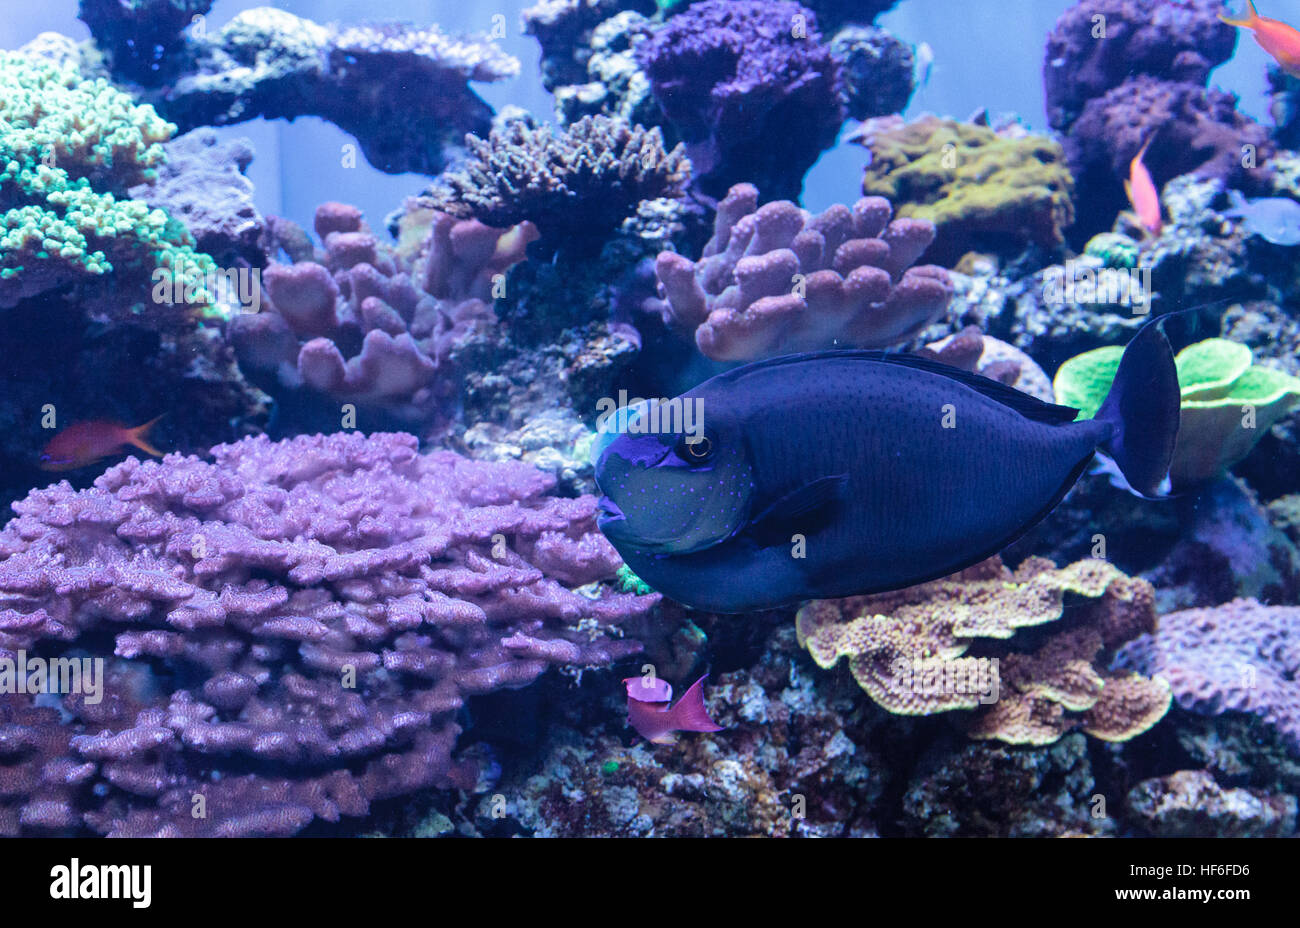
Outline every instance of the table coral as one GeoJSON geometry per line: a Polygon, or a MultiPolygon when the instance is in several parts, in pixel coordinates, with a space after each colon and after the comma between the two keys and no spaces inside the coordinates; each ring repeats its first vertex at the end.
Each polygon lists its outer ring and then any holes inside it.
{"type": "Polygon", "coordinates": [[[633,216],[641,202],[680,196],[691,169],[680,145],[668,152],[659,129],[649,129],[605,116],[586,117],[558,133],[549,124],[535,128],[518,119],[493,130],[486,139],[470,136],[465,141],[472,157],[459,169],[442,175],[432,197],[437,206],[450,214],[504,228],[527,220],[537,228],[544,244],[554,250],[584,253],[599,249],[609,235],[625,220],[633,216]]]}
{"type": "Polygon", "coordinates": [[[844,656],[856,681],[876,703],[895,714],[926,715],[959,709],[976,711],[967,721],[967,732],[974,738],[999,740],[1013,744],[1049,744],[1075,728],[1107,741],[1124,741],[1146,731],[1164,715],[1171,700],[1168,685],[1130,673],[1110,673],[1101,659],[1123,643],[1155,627],[1154,594],[1148,582],[1128,578],[1102,560],[1084,560],[1062,569],[1033,557],[1012,573],[995,557],[948,578],[889,593],[814,602],[800,610],[795,621],[800,640],[820,667],[831,668],[844,656]],[[1032,651],[1014,651],[1017,630],[1059,622],[1038,636],[1032,651]],[[1067,594],[1084,599],[1067,603],[1067,594]]]}
{"type": "Polygon", "coordinates": [[[698,185],[707,195],[720,197],[735,183],[752,182],[771,199],[798,198],[806,171],[834,141],[845,117],[837,61],[817,30],[817,17],[807,8],[790,1],[704,0],[669,18],[650,39],[637,46],[637,56],[663,111],[686,142],[698,185]]]}
{"type": "Polygon", "coordinates": [[[951,285],[944,269],[927,265],[911,267],[933,241],[934,227],[927,220],[893,219],[889,202],[877,196],[861,199],[851,208],[839,204],[814,217],[787,200],[758,206],[758,191],[750,184],[739,184],[719,203],[713,234],[698,262],[671,251],[659,254],[656,271],[672,325],[694,334],[700,352],[715,360],[744,360],[833,346],[882,347],[904,342],[942,314],[952,297],[951,285]]]}
{"type": "Polygon", "coordinates": [[[50,697],[7,695],[0,704],[0,830],[9,833],[87,828],[112,835],[287,835],[321,819],[366,815],[371,800],[471,782],[476,771],[451,759],[458,711],[470,696],[529,684],[550,666],[603,664],[640,649],[617,628],[658,601],[587,585],[613,576],[620,561],[595,528],[595,499],[550,497],[554,479],[524,464],[479,464],[447,451],[421,456],[411,435],[342,433],[274,443],[261,436],[212,449],[213,462],[177,455],[146,464],[130,458],[79,493],[64,483],[30,494],[0,534],[0,653],[12,660],[18,650],[103,658],[106,677],[100,701],[80,692],[50,697]]]}
{"type": "Polygon", "coordinates": [[[931,261],[951,267],[968,251],[1000,252],[1012,257],[1031,243],[1052,251],[1064,242],[1064,230],[1074,221],[1073,184],[1060,144],[1048,138],[1030,134],[1000,133],[988,127],[928,115],[909,123],[896,116],[866,121],[851,138],[869,149],[872,157],[864,172],[863,193],[883,197],[894,203],[899,216],[929,220],[936,226],[936,241],[926,255],[931,261]]]}

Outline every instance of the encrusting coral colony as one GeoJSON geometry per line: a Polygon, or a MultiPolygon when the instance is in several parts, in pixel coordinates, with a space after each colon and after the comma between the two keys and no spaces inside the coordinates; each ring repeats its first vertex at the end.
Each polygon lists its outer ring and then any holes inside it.
{"type": "Polygon", "coordinates": [[[1047,35],[1043,70],[1050,135],[1011,117],[904,115],[927,54],[874,23],[890,0],[541,0],[522,14],[556,111],[493,110],[472,85],[516,79],[522,67],[489,36],[451,36],[435,26],[321,24],[270,7],[242,11],[218,29],[193,28],[214,0],[80,0],[88,42],[49,33],[0,57],[0,384],[0,586],[0,835],[283,836],[298,834],[629,835],[1294,835],[1300,781],[1300,277],[1287,249],[1300,243],[1294,77],[1272,68],[1274,126],[1253,120],[1208,77],[1237,47],[1217,1],[1078,0],[1047,35]],[[905,588],[733,616],[686,608],[635,576],[600,530],[592,459],[602,398],[673,396],[739,364],[828,349],[882,350],[1101,417],[1126,344],[1145,319],[1196,306],[1175,342],[1181,401],[1170,502],[1137,500],[1097,466],[1024,538],[961,572],[905,588]],[[315,116],[348,133],[372,168],[426,176],[388,216],[321,202],[308,229],[258,208],[250,144],[212,127],[315,116]],[[625,728],[622,683],[648,666],[681,689],[712,670],[702,696],[712,724],[655,744],[625,728]],[[857,144],[861,198],[815,211],[802,206],[808,171],[840,139],[857,144]],[[14,688],[12,665],[79,666],[85,658],[104,668],[98,691],[14,688]],[[53,459],[51,438],[77,423],[137,425],[158,418],[151,437],[76,446],[70,468],[53,459]],[[1151,184],[1155,220],[1126,185],[1151,184]],[[1113,796],[1106,816],[1090,814],[1094,794],[1113,796]],[[232,282],[256,275],[256,305],[232,282]],[[512,796],[505,817],[488,809],[493,794],[512,796]],[[1100,15],[1115,38],[1087,37],[1100,15]]]}

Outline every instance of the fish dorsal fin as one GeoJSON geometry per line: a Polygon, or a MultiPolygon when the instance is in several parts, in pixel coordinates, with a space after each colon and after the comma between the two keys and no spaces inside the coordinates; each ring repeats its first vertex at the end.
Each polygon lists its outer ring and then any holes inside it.
{"type": "Polygon", "coordinates": [[[761,370],[824,360],[849,360],[889,364],[928,372],[959,383],[1004,406],[1014,410],[1032,421],[1056,425],[1075,421],[1079,411],[1075,408],[1048,403],[1021,391],[979,374],[951,366],[942,362],[919,356],[870,350],[842,349],[831,349],[823,351],[794,354],[750,363],[717,376],[714,380],[730,382],[761,370]]]}

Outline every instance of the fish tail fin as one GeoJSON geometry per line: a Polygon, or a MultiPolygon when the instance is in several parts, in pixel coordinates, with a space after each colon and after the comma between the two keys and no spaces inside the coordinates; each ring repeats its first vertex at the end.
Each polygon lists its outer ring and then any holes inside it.
{"type": "Polygon", "coordinates": [[[1102,445],[1102,450],[1111,457],[1132,489],[1146,497],[1158,497],[1168,474],[1179,429],[1181,396],[1172,346],[1160,326],[1162,319],[1154,319],[1143,326],[1126,347],[1110,389],[1096,416],[1096,420],[1108,423],[1112,428],[1111,434],[1102,445]]]}
{"type": "Polygon", "coordinates": [[[127,442],[149,454],[161,458],[165,454],[150,444],[146,437],[150,429],[165,416],[165,413],[141,425],[127,430],[127,442]]]}
{"type": "Polygon", "coordinates": [[[716,725],[710,717],[704,704],[702,685],[707,675],[694,682],[671,711],[671,728],[675,730],[709,732],[722,730],[721,726],[716,725]]]}
{"type": "Polygon", "coordinates": [[[1223,13],[1218,14],[1220,19],[1227,24],[1234,26],[1245,28],[1254,28],[1260,18],[1253,0],[1246,0],[1247,4],[1248,12],[1243,19],[1237,19],[1231,18],[1223,13]]]}

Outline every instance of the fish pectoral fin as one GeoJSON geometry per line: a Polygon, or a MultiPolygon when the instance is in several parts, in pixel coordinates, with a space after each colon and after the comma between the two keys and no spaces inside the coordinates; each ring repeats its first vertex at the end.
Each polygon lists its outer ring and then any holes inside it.
{"type": "Polygon", "coordinates": [[[848,476],[842,474],[820,478],[783,496],[756,517],[751,524],[751,531],[760,542],[767,544],[788,544],[794,534],[808,535],[820,529],[836,506],[843,500],[847,490],[848,476]]]}

